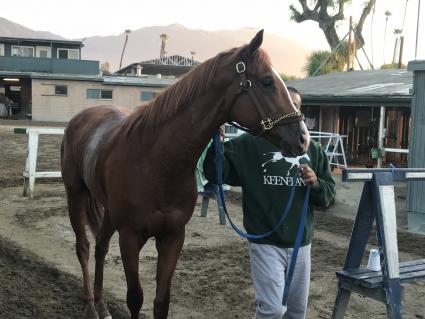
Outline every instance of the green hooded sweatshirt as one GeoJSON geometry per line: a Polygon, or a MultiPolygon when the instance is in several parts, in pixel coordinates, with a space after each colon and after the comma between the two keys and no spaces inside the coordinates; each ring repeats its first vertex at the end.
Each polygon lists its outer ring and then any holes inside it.
{"type": "MultiPolygon", "coordinates": [[[[272,144],[263,138],[255,137],[248,134],[244,134],[223,144],[223,183],[235,186],[241,186],[243,194],[243,221],[246,231],[251,234],[262,234],[268,232],[278,223],[282,216],[291,191],[291,187],[294,180],[296,189],[293,204],[283,225],[265,239],[248,239],[252,242],[273,245],[284,248],[294,247],[306,191],[306,187],[299,174],[298,164],[307,164],[315,171],[318,181],[318,187],[311,190],[309,208],[301,246],[309,245],[313,236],[314,218],[312,206],[328,207],[335,197],[335,183],[331,175],[328,159],[324,151],[317,142],[311,141],[308,152],[302,156],[291,158],[283,157],[279,150],[272,144]]],[[[216,183],[215,156],[214,146],[210,146],[203,165],[205,175],[210,182],[216,183]]]]}

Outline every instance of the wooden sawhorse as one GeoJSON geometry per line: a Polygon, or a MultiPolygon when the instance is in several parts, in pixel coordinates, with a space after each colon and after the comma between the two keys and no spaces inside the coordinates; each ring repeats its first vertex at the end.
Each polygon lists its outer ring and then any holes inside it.
{"type": "Polygon", "coordinates": [[[220,225],[224,225],[226,224],[226,220],[223,203],[222,202],[220,197],[219,194],[218,186],[210,183],[209,183],[204,186],[204,191],[198,192],[199,195],[202,196],[202,201],[201,214],[202,218],[207,216],[207,211],[209,202],[209,198],[217,201],[218,212],[219,214],[219,219],[220,225]]]}
{"type": "Polygon", "coordinates": [[[425,180],[425,169],[410,169],[387,168],[383,169],[347,169],[343,170],[342,180],[346,182],[365,182],[355,221],[343,270],[336,273],[339,280],[338,291],[333,311],[332,318],[337,319],[343,318],[352,292],[380,301],[386,304],[388,319],[402,319],[402,304],[403,290],[402,283],[425,278],[425,259],[399,263],[397,239],[396,213],[393,181],[425,180]],[[371,271],[367,269],[359,269],[369,236],[374,221],[376,221],[377,235],[380,252],[382,272],[371,271]]]}

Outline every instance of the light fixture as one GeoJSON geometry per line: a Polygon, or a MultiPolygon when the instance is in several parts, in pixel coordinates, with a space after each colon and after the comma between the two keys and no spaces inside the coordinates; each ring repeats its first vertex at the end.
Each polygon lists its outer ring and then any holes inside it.
{"type": "Polygon", "coordinates": [[[18,82],[21,80],[17,78],[3,78],[4,81],[13,82],[18,82]]]}

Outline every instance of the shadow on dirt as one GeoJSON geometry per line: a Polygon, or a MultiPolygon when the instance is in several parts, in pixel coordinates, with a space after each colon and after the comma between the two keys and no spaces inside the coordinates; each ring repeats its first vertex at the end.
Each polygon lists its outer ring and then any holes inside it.
{"type": "MultiPolygon", "coordinates": [[[[39,319],[48,318],[80,318],[83,306],[83,302],[81,298],[81,280],[74,276],[62,272],[45,264],[35,255],[18,247],[5,238],[0,237],[0,318],[13,318],[17,319],[30,318],[35,318],[39,319]]],[[[112,316],[117,319],[129,317],[125,306],[112,299],[110,295],[106,294],[105,298],[107,301],[112,316]]]]}

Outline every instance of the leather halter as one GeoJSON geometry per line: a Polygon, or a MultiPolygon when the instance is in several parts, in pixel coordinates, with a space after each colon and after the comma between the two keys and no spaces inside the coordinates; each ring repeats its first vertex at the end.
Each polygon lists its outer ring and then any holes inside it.
{"type": "Polygon", "coordinates": [[[252,89],[252,85],[251,81],[247,79],[246,70],[246,66],[244,62],[240,61],[241,62],[236,63],[236,70],[238,74],[240,74],[241,79],[239,92],[236,95],[231,107],[231,111],[233,108],[234,102],[239,95],[243,93],[247,93],[254,105],[261,118],[260,124],[254,129],[245,128],[236,123],[232,121],[231,124],[236,127],[253,135],[259,136],[263,134],[267,131],[272,129],[275,125],[283,125],[304,120],[304,116],[300,111],[296,111],[286,114],[274,119],[270,119],[265,113],[263,108],[257,97],[252,89]]]}

